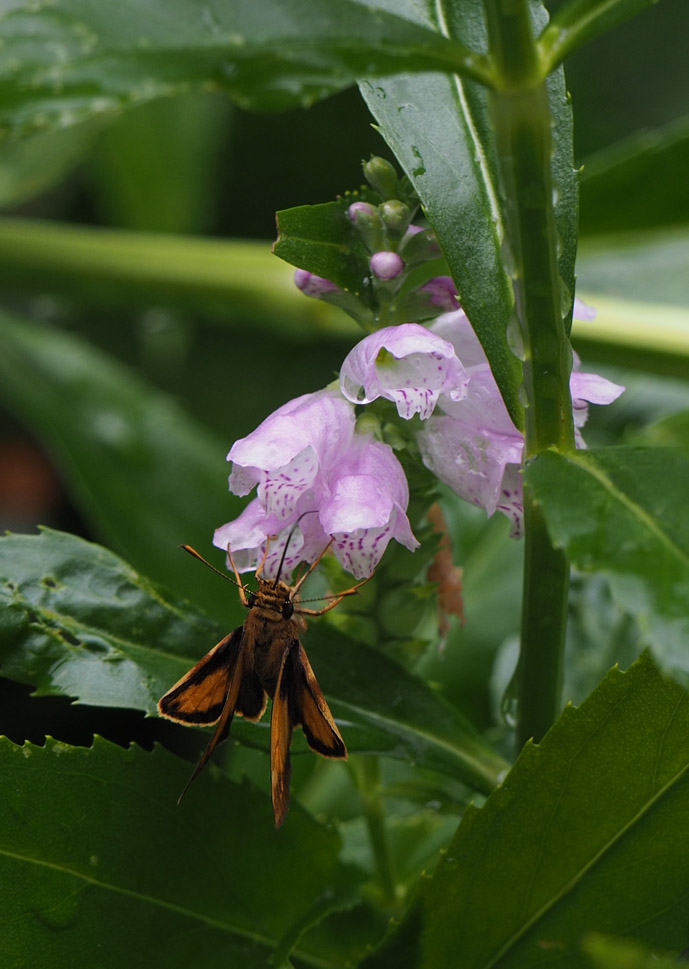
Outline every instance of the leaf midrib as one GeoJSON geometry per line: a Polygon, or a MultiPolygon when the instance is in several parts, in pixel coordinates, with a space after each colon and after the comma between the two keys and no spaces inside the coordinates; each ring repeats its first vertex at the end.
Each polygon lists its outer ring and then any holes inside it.
{"type": "Polygon", "coordinates": [[[558,891],[552,898],[538,909],[501,947],[493,957],[482,965],[481,969],[493,969],[527,933],[576,887],[582,880],[614,846],[646,816],[655,806],[686,774],[689,769],[689,761],[670,778],[653,796],[643,803],[637,811],[619,830],[613,837],[609,838],[590,860],[577,871],[558,891]]]}
{"type": "MultiPolygon", "coordinates": [[[[247,939],[273,949],[279,944],[280,940],[266,936],[212,917],[198,911],[131,889],[96,879],[82,872],[64,865],[35,858],[5,849],[0,847],[0,855],[25,864],[30,864],[55,871],[62,875],[78,879],[88,885],[142,902],[200,922],[214,929],[247,939]]],[[[319,969],[339,969],[338,965],[314,956],[312,954],[295,949],[294,953],[301,959],[319,969]]]]}

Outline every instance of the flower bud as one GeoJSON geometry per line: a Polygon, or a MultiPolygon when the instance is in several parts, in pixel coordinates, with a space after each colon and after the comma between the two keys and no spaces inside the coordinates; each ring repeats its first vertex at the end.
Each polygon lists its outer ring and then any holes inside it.
{"type": "Polygon", "coordinates": [[[391,200],[383,203],[380,207],[380,212],[383,225],[390,240],[398,242],[403,238],[409,226],[412,215],[410,208],[404,203],[398,200],[391,200]]]}
{"type": "Polygon", "coordinates": [[[372,187],[379,193],[383,200],[400,198],[399,181],[395,169],[388,161],[378,156],[372,156],[370,160],[363,165],[364,176],[372,187]]]}
{"type": "Polygon", "coordinates": [[[294,276],[294,281],[296,286],[306,295],[313,298],[323,298],[325,295],[337,292],[339,288],[336,284],[329,280],[311,273],[303,269],[296,269],[294,276]]]}
{"type": "Polygon", "coordinates": [[[377,207],[365,202],[356,202],[349,206],[347,213],[367,249],[373,253],[386,247],[383,228],[377,207]]]}
{"type": "Polygon", "coordinates": [[[389,280],[399,276],[404,268],[404,262],[400,256],[394,252],[385,250],[374,253],[371,258],[370,263],[371,272],[379,279],[384,280],[389,280]]]}

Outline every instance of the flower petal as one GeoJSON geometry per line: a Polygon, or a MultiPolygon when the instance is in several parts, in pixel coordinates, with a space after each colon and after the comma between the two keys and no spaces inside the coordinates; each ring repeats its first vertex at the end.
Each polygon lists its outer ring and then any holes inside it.
{"type": "Polygon", "coordinates": [[[403,324],[398,326],[384,328],[365,338],[349,353],[341,368],[340,384],[343,395],[354,403],[369,403],[381,396],[394,401],[401,417],[408,419],[418,413],[423,420],[430,416],[441,392],[453,399],[461,399],[465,392],[467,376],[450,343],[418,324],[403,324]]]}

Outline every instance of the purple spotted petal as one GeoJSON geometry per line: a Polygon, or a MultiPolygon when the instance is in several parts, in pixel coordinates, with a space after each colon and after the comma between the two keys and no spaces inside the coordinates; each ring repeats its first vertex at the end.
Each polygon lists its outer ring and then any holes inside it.
{"type": "Polygon", "coordinates": [[[389,446],[362,435],[356,435],[352,446],[333,471],[333,483],[329,496],[322,502],[319,512],[319,519],[324,530],[333,537],[333,551],[343,566],[358,578],[369,576],[373,572],[390,540],[395,539],[413,551],[418,545],[407,520],[408,485],[401,465],[389,446]]]}
{"type": "Polygon", "coordinates": [[[441,393],[455,400],[462,399],[466,390],[467,376],[450,343],[418,324],[403,324],[398,326],[384,328],[363,339],[348,355],[341,368],[340,384],[343,395],[353,403],[368,403],[382,396],[395,402],[400,417],[407,419],[418,413],[422,419],[429,418],[441,393]]]}
{"type": "Polygon", "coordinates": [[[271,415],[253,432],[233,445],[227,457],[234,463],[229,480],[230,490],[239,495],[246,495],[258,484],[258,496],[266,513],[278,515],[284,522],[292,515],[300,496],[314,486],[321,471],[332,465],[342,449],[348,446],[354,431],[354,412],[352,406],[335,390],[325,390],[300,397],[285,404],[271,415]]]}
{"type": "MultiPolygon", "coordinates": [[[[260,566],[262,575],[267,578],[279,578],[288,582],[294,569],[301,561],[314,561],[330,541],[321,528],[316,512],[304,514],[300,508],[293,521],[283,527],[274,517],[266,515],[258,499],[254,499],[235,520],[220,527],[214,533],[213,544],[228,553],[227,565],[231,568],[230,553],[239,572],[256,571],[260,566]]],[[[302,501],[305,506],[315,505],[315,498],[311,495],[304,495],[302,501]]]]}
{"type": "Polygon", "coordinates": [[[434,415],[421,430],[417,437],[424,464],[454,491],[464,499],[486,510],[490,517],[498,507],[505,470],[508,464],[520,464],[523,450],[523,437],[515,430],[510,436],[484,430],[468,423],[445,416],[434,415]]]}

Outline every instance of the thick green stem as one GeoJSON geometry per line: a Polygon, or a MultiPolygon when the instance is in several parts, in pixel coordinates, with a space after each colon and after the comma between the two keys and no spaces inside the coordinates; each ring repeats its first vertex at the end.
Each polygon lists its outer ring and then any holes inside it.
{"type": "MultiPolygon", "coordinates": [[[[557,187],[552,179],[552,118],[527,0],[485,0],[491,50],[499,79],[498,87],[491,95],[505,209],[506,246],[514,287],[516,310],[515,330],[511,336],[523,360],[525,417],[525,461],[550,448],[566,451],[575,447],[570,392],[571,349],[565,324],[565,291],[559,274],[557,235],[554,206],[557,187]]],[[[540,510],[525,487],[525,567],[520,666],[519,737],[522,742],[532,736],[538,741],[555,719],[559,708],[569,571],[566,558],[551,545],[540,510]]]]}

